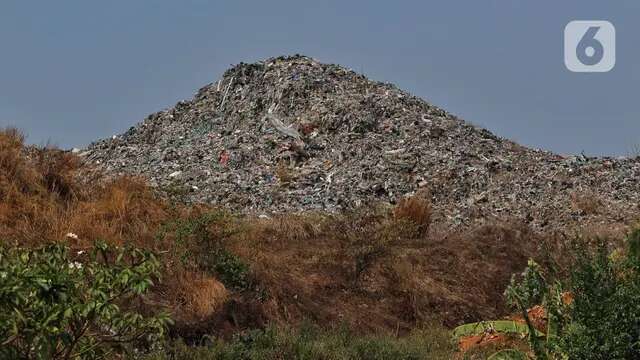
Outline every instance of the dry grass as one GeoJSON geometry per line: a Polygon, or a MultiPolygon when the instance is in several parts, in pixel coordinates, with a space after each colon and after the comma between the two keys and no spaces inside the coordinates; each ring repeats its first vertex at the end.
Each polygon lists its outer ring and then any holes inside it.
{"type": "Polygon", "coordinates": [[[175,283],[171,286],[179,290],[172,293],[176,298],[172,299],[172,303],[181,305],[176,309],[179,313],[178,316],[182,321],[191,322],[195,322],[204,320],[213,316],[221,309],[229,298],[230,293],[221,282],[214,278],[201,273],[188,272],[184,272],[168,280],[175,283]]]}
{"type": "MultiPolygon", "coordinates": [[[[169,210],[166,204],[158,200],[147,186],[140,179],[128,178],[119,178],[97,187],[97,192],[87,199],[75,203],[75,207],[69,211],[68,230],[77,233],[80,237],[85,239],[98,238],[106,239],[111,242],[120,244],[132,242],[139,246],[156,247],[155,235],[159,226],[176,214],[169,210]]],[[[166,246],[170,244],[160,244],[166,246]]]]}
{"type": "Polygon", "coordinates": [[[602,209],[604,205],[599,197],[595,194],[591,192],[577,192],[572,194],[571,195],[571,205],[574,210],[579,212],[584,215],[594,215],[599,214],[602,209]]]}
{"type": "Polygon", "coordinates": [[[387,213],[381,210],[363,211],[332,216],[319,214],[291,216],[285,215],[271,219],[245,220],[242,231],[226,240],[227,247],[251,264],[255,278],[270,294],[262,309],[272,321],[292,324],[308,318],[323,324],[345,323],[362,331],[395,331],[403,333],[421,324],[437,320],[452,325],[467,321],[496,317],[505,314],[502,294],[512,274],[523,269],[529,256],[536,254],[536,242],[540,239],[524,226],[510,223],[484,226],[477,229],[444,234],[416,237],[414,231],[403,231],[404,221],[398,222],[398,210],[387,213]]]}
{"type": "Polygon", "coordinates": [[[66,234],[70,232],[79,235],[78,246],[86,246],[98,238],[117,244],[130,243],[143,247],[154,247],[154,235],[158,226],[169,219],[183,214],[182,210],[170,209],[163,201],[158,199],[142,180],[133,178],[101,179],[94,183],[82,182],[79,159],[74,155],[54,149],[24,148],[22,136],[16,130],[8,130],[0,133],[0,237],[6,241],[28,245],[64,240],[66,234]]]}
{"type": "Polygon", "coordinates": [[[395,219],[402,221],[404,220],[409,222],[415,226],[418,235],[423,236],[428,232],[432,217],[432,208],[430,200],[431,195],[427,192],[422,192],[407,198],[401,199],[395,208],[393,212],[395,219]]]}
{"type": "Polygon", "coordinates": [[[70,155],[54,150],[25,149],[23,145],[24,138],[18,131],[11,129],[0,133],[0,236],[6,241],[31,244],[40,241],[42,237],[50,239],[64,217],[68,203],[77,198],[78,194],[78,189],[71,179],[73,172],[78,168],[78,164],[70,155]]]}

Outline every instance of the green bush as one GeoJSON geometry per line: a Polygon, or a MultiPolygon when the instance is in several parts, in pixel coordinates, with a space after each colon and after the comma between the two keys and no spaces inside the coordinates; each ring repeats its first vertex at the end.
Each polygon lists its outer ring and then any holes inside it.
{"type": "MultiPolygon", "coordinates": [[[[574,260],[568,279],[549,279],[538,264],[531,260],[521,276],[513,276],[510,284],[505,293],[507,300],[524,318],[526,330],[519,326],[504,328],[492,325],[492,330],[499,332],[517,332],[528,339],[531,353],[537,359],[640,359],[640,229],[632,232],[626,239],[626,249],[619,249],[611,252],[607,242],[598,239],[595,244],[580,240],[575,241],[571,256],[574,260]],[[527,310],[537,304],[541,304],[546,310],[546,334],[535,329],[527,310]]],[[[482,324],[493,324],[497,321],[463,325],[454,330],[455,338],[471,333],[483,334],[485,330],[482,324]]],[[[528,359],[527,353],[514,349],[508,349],[492,355],[488,359],[528,359]]]]}
{"type": "Polygon", "coordinates": [[[224,211],[211,211],[186,219],[178,219],[165,224],[157,235],[158,239],[163,239],[169,235],[173,236],[177,245],[176,249],[183,252],[179,256],[184,264],[195,259],[198,267],[216,275],[227,288],[242,291],[252,289],[253,282],[251,277],[249,265],[240,258],[225,248],[223,241],[236,232],[235,219],[231,214],[224,211]],[[188,243],[193,243],[198,250],[197,256],[188,251],[188,243]]]}
{"type": "Polygon", "coordinates": [[[211,252],[208,267],[212,269],[226,287],[237,290],[249,290],[252,284],[249,265],[237,256],[225,249],[216,249],[211,252]]]}
{"type": "Polygon", "coordinates": [[[148,291],[154,277],[158,276],[159,263],[152,253],[136,249],[112,248],[103,243],[99,243],[87,253],[80,252],[72,254],[68,247],[58,244],[34,250],[0,247],[0,357],[8,359],[97,359],[132,350],[137,346],[150,346],[162,337],[170,320],[165,314],[146,317],[136,312],[123,309],[148,291]]]}
{"type": "MultiPolygon", "coordinates": [[[[577,263],[572,275],[570,291],[574,294],[574,300],[567,317],[563,324],[564,328],[558,340],[558,347],[573,358],[588,359],[640,359],[640,261],[629,251],[626,257],[619,259],[610,256],[605,246],[601,244],[593,254],[584,251],[579,254],[577,263]]],[[[635,246],[630,240],[630,250],[635,246]]]]}
{"type": "Polygon", "coordinates": [[[610,252],[606,242],[600,240],[593,246],[581,241],[574,247],[575,263],[573,264],[570,277],[565,281],[547,281],[540,268],[534,263],[530,263],[519,282],[514,278],[506,293],[509,301],[513,305],[525,315],[525,320],[529,321],[526,311],[527,306],[540,299],[547,311],[548,323],[547,336],[530,335],[531,347],[537,359],[640,359],[640,259],[638,255],[640,233],[637,229],[627,237],[627,251],[610,252]],[[573,301],[569,302],[563,301],[563,293],[572,293],[573,301]]]}

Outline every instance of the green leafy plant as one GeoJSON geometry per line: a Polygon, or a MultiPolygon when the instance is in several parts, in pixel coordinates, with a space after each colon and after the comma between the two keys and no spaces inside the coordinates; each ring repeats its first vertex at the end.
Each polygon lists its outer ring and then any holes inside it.
{"type": "Polygon", "coordinates": [[[163,313],[153,316],[145,316],[135,311],[125,309],[146,293],[153,284],[152,279],[158,276],[159,263],[153,254],[139,249],[115,248],[98,242],[88,253],[72,253],[67,246],[56,244],[33,250],[0,246],[0,358],[13,359],[97,359],[132,350],[136,345],[145,346],[153,344],[163,336],[170,319],[163,313]]]}
{"type": "MultiPolygon", "coordinates": [[[[640,359],[640,242],[640,230],[634,230],[626,239],[626,249],[610,252],[609,243],[597,239],[594,244],[579,240],[575,242],[572,256],[575,260],[571,268],[570,276],[566,279],[549,281],[538,264],[531,261],[520,277],[514,276],[505,293],[508,303],[522,314],[527,330],[520,332],[528,338],[531,355],[538,359],[640,359]],[[546,311],[546,334],[536,330],[527,310],[535,304],[541,304],[546,311]]],[[[521,359],[528,355],[520,351],[511,349],[493,354],[492,359],[521,359]]],[[[463,325],[467,331],[456,330],[464,335],[472,329],[474,324],[463,325]]]]}
{"type": "Polygon", "coordinates": [[[225,286],[238,290],[249,290],[252,285],[252,280],[249,266],[244,261],[234,254],[222,248],[213,251],[211,258],[210,266],[220,279],[225,286]]]}
{"type": "MultiPolygon", "coordinates": [[[[513,275],[511,282],[505,293],[508,303],[518,311],[522,316],[528,329],[526,334],[532,351],[537,359],[547,359],[554,347],[554,341],[557,336],[557,327],[556,322],[559,309],[563,307],[560,282],[550,286],[545,278],[539,265],[530,259],[527,267],[521,276],[520,281],[513,275]],[[544,334],[536,330],[529,316],[528,309],[533,306],[542,303],[548,314],[547,333],[544,334]]],[[[515,352],[513,354],[522,355],[515,352]]]]}
{"type": "Polygon", "coordinates": [[[166,224],[158,235],[160,239],[172,233],[179,248],[184,252],[181,257],[184,263],[195,256],[183,250],[187,248],[187,242],[195,242],[199,247],[199,254],[195,257],[199,266],[216,275],[225,286],[237,290],[251,290],[253,283],[249,265],[236,255],[225,248],[224,240],[233,234],[237,230],[234,224],[234,217],[223,211],[211,211],[189,219],[180,219],[166,224]]]}

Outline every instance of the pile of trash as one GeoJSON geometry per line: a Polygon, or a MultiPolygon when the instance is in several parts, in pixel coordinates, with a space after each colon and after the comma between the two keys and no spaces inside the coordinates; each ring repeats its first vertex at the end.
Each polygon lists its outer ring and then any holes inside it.
{"type": "Polygon", "coordinates": [[[192,100],[180,102],[173,108],[153,114],[123,134],[97,142],[81,152],[82,157],[102,171],[115,175],[126,174],[141,175],[169,196],[178,196],[188,201],[211,203],[247,213],[268,215],[274,212],[314,210],[336,211],[378,203],[392,203],[423,188],[429,190],[437,216],[449,224],[467,224],[486,218],[516,218],[541,228],[588,218],[607,223],[631,221],[637,212],[640,195],[640,159],[588,158],[584,156],[564,156],[525,147],[498,137],[389,84],[376,82],[343,67],[319,63],[309,57],[297,56],[273,58],[253,64],[240,64],[226,71],[221,79],[200,89],[192,100]]]}

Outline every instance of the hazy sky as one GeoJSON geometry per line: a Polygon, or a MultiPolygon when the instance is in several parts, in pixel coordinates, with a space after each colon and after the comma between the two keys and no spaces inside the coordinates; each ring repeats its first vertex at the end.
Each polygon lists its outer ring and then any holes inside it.
{"type": "Polygon", "coordinates": [[[302,53],[324,62],[339,63],[377,80],[390,82],[495,133],[527,145],[565,153],[625,155],[640,141],[640,1],[431,1],[254,1],[215,2],[211,1],[6,1],[0,3],[0,126],[14,125],[24,130],[33,144],[50,142],[66,148],[83,146],[96,139],[122,132],[151,113],[172,106],[179,100],[189,98],[202,86],[219,78],[227,67],[240,62],[252,62],[276,55],[302,53]],[[572,73],[565,68],[563,58],[563,30],[570,20],[611,20],[617,31],[617,64],[611,72],[594,74],[572,73]]]}

